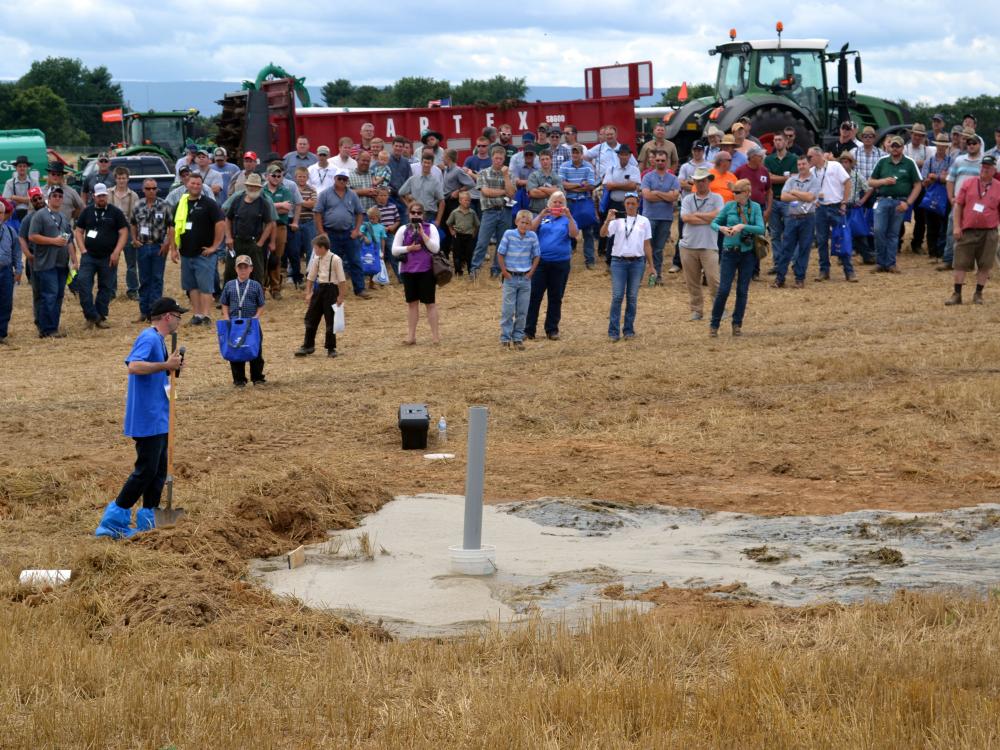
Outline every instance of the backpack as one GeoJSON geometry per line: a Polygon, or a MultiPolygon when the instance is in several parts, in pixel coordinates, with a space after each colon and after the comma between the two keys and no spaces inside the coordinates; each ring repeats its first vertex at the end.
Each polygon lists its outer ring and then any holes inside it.
{"type": "MultiPolygon", "coordinates": [[[[258,239],[262,234],[265,221],[265,212],[268,210],[264,203],[264,198],[262,194],[261,196],[250,204],[248,204],[241,198],[231,204],[228,218],[235,223],[235,221],[241,209],[246,210],[244,207],[255,206],[257,215],[254,225],[255,230],[253,239],[258,239]]],[[[239,238],[242,239],[252,239],[250,238],[239,238]]]]}

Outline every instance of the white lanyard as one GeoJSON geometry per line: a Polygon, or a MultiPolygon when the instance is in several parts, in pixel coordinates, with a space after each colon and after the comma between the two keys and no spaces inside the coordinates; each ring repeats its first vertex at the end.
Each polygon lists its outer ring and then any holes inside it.
{"type": "Polygon", "coordinates": [[[247,293],[248,292],[250,280],[248,279],[245,285],[242,293],[240,293],[240,283],[237,279],[237,292],[238,302],[237,309],[239,313],[242,313],[243,304],[247,293]]]}

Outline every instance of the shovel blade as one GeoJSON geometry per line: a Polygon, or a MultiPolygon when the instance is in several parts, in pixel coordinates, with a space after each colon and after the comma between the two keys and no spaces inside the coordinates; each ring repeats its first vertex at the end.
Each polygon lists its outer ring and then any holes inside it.
{"type": "Polygon", "coordinates": [[[186,514],[183,508],[154,508],[154,518],[155,528],[169,528],[175,526],[178,521],[186,514]]]}

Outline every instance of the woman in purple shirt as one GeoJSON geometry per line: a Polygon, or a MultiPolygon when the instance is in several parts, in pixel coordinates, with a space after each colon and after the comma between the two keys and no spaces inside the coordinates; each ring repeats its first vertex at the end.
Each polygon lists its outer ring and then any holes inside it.
{"type": "Polygon", "coordinates": [[[435,303],[436,281],[433,271],[432,256],[439,252],[440,244],[438,231],[435,225],[424,221],[423,207],[417,202],[413,202],[409,213],[410,223],[399,228],[393,238],[392,255],[403,259],[400,268],[408,310],[408,336],[403,343],[410,346],[416,343],[416,328],[419,317],[419,304],[425,304],[427,317],[431,330],[433,343],[440,343],[437,308],[435,303]]]}

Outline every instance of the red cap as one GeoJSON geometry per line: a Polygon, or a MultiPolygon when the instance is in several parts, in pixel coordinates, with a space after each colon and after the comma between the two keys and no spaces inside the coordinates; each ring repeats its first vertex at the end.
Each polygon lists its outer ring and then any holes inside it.
{"type": "Polygon", "coordinates": [[[38,187],[30,187],[27,194],[29,198],[39,196],[43,196],[43,191],[38,187]]]}
{"type": "Polygon", "coordinates": [[[246,151],[243,156],[244,160],[251,159],[256,161],[258,158],[256,153],[252,151],[246,151]]]}

